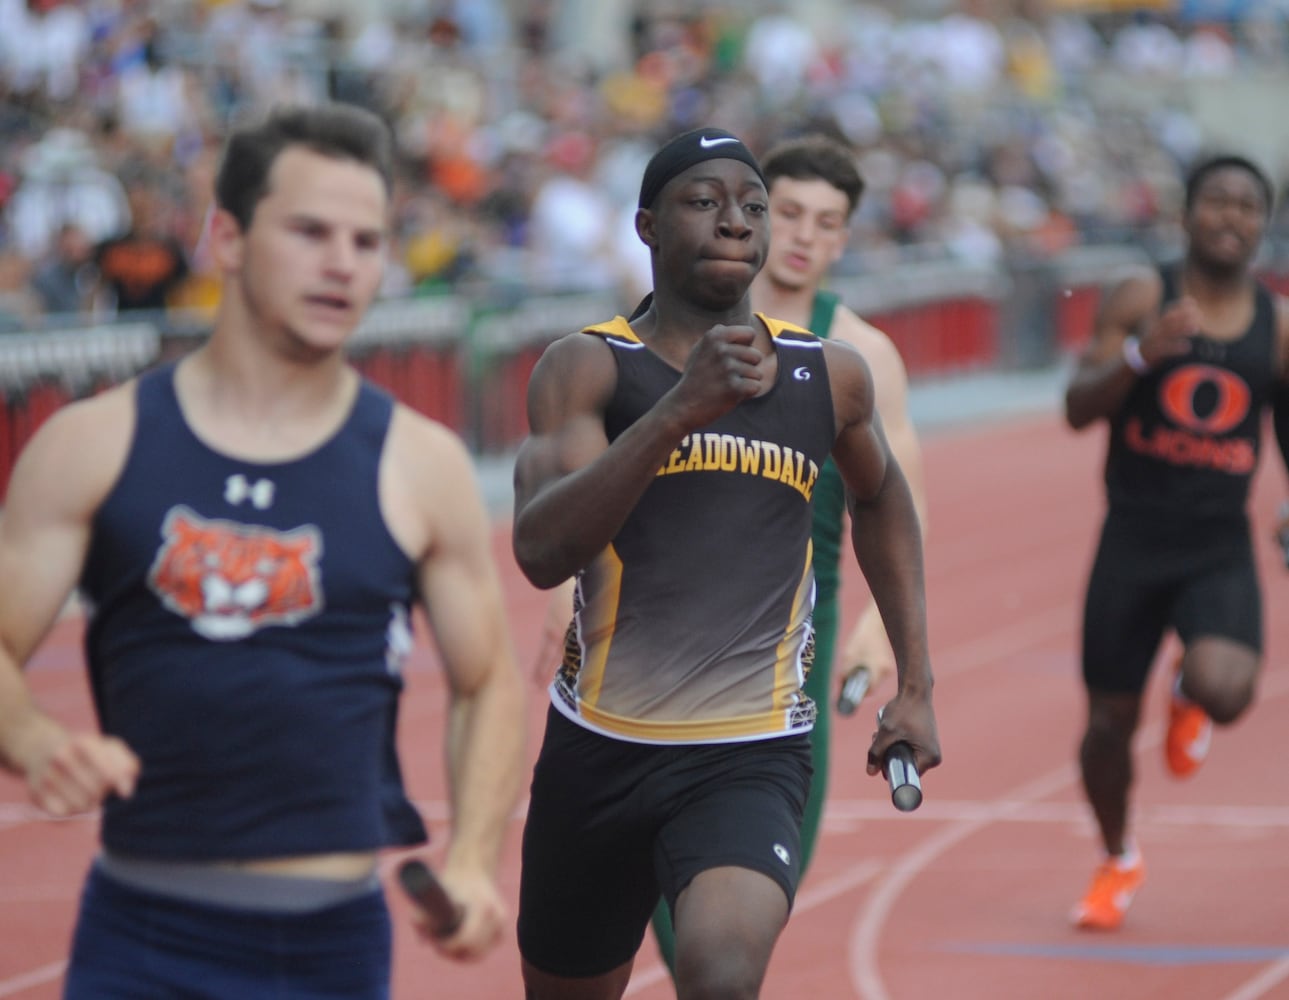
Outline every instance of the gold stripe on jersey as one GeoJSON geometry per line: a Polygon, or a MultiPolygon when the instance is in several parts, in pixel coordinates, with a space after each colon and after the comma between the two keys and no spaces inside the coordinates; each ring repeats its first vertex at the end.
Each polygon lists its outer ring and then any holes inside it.
{"type": "Polygon", "coordinates": [[[784,339],[797,340],[809,343],[813,346],[818,346],[822,349],[817,337],[807,329],[791,323],[773,318],[761,313],[754,314],[765,324],[771,335],[777,339],[784,339]]]}
{"type": "Polygon", "coordinates": [[[623,568],[623,563],[610,543],[596,558],[586,572],[595,578],[596,587],[581,587],[584,594],[590,592],[595,595],[591,602],[578,611],[581,638],[577,669],[579,696],[583,707],[593,707],[599,702],[619,609],[623,568]],[[595,651],[588,661],[584,659],[587,649],[595,651]]]}
{"type": "MultiPolygon", "coordinates": [[[[579,703],[577,711],[580,721],[609,735],[643,742],[684,743],[735,741],[742,739],[759,739],[792,731],[795,724],[790,711],[776,710],[747,716],[695,721],[647,721],[613,714],[589,705],[584,700],[579,703]]],[[[814,722],[813,706],[809,722],[814,722]]]]}
{"type": "MultiPolygon", "coordinates": [[[[800,699],[800,694],[806,679],[805,665],[794,650],[793,636],[802,625],[812,630],[812,624],[808,620],[813,608],[814,585],[812,568],[813,562],[813,543],[808,543],[808,558],[793,603],[791,618],[776,652],[775,705],[782,709],[791,709],[800,699]]],[[[800,648],[812,647],[813,643],[809,641],[800,648]]]]}
{"type": "MultiPolygon", "coordinates": [[[[643,343],[624,316],[619,315],[608,321],[583,328],[585,333],[596,333],[620,341],[626,345],[644,347],[643,343]]],[[[760,312],[753,314],[763,322],[772,337],[809,342],[813,347],[818,338],[808,330],[797,325],[770,317],[760,312]]]]}
{"type": "Polygon", "coordinates": [[[643,343],[633,330],[624,316],[618,315],[611,320],[584,328],[582,332],[599,334],[608,339],[614,339],[626,345],[644,347],[643,343]]]}

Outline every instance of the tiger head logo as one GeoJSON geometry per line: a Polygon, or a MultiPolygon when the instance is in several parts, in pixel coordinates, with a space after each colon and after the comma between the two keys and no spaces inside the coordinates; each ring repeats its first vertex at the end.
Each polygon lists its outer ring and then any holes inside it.
{"type": "Polygon", "coordinates": [[[319,529],[310,525],[285,532],[223,520],[208,520],[182,505],[169,511],[162,526],[163,543],[148,574],[149,586],[167,608],[189,620],[195,632],[214,641],[239,640],[268,625],[291,625],[321,612],[323,604],[318,564],[323,550],[319,529]]]}

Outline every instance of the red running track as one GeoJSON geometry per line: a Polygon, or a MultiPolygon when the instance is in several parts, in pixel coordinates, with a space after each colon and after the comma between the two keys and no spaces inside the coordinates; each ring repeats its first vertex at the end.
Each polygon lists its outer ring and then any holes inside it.
{"type": "MultiPolygon", "coordinates": [[[[928,585],[938,713],[947,763],[925,777],[926,802],[914,815],[892,810],[882,781],[865,777],[862,763],[880,690],[853,719],[836,723],[832,787],[821,844],[771,966],[763,996],[769,1000],[921,1000],[926,997],[965,1000],[1252,1000],[1289,997],[1289,772],[1281,764],[1289,730],[1289,581],[1268,534],[1285,481],[1274,448],[1266,456],[1252,502],[1265,589],[1268,657],[1258,704],[1242,722],[1217,734],[1211,760],[1195,779],[1180,784],[1167,777],[1160,752],[1166,673],[1155,671],[1137,745],[1136,822],[1150,875],[1120,933],[1096,936],[1073,931],[1066,920],[1099,855],[1073,763],[1084,708],[1076,671],[1080,599],[1100,512],[1101,433],[1071,434],[1053,414],[935,432],[925,442],[929,497],[928,585]]],[[[0,778],[0,998],[57,998],[78,885],[94,848],[94,818],[52,822],[32,813],[17,782],[0,778]]],[[[414,938],[402,898],[390,892],[396,919],[396,998],[512,998],[521,995],[513,934],[486,962],[463,967],[444,962],[414,938]]],[[[410,788],[437,834],[445,828],[440,754],[443,690],[431,651],[422,642],[411,665],[401,735],[410,788]]],[[[79,621],[62,622],[29,671],[40,702],[72,722],[90,719],[79,655],[79,621]]],[[[528,669],[545,600],[514,571],[504,524],[496,534],[517,645],[528,669]]],[[[642,949],[628,996],[645,1000],[673,996],[651,942],[642,949]]],[[[505,857],[503,888],[515,899],[520,816],[515,816],[505,857]]],[[[535,683],[530,704],[530,751],[535,752],[545,699],[535,683]]],[[[865,595],[856,569],[845,575],[844,605],[853,613],[865,595]]]]}

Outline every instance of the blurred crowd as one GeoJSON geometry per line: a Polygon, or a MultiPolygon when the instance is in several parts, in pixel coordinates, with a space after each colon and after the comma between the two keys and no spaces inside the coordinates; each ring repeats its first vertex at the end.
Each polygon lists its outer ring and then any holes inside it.
{"type": "MultiPolygon", "coordinates": [[[[629,304],[649,285],[648,262],[631,223],[643,164],[662,139],[687,127],[712,122],[740,133],[757,152],[790,133],[821,128],[853,144],[867,187],[846,265],[860,270],[912,259],[956,258],[984,263],[1051,257],[1077,245],[1137,241],[1159,253],[1176,243],[1184,170],[1206,148],[1203,130],[1183,98],[1186,80],[1289,71],[1289,0],[1166,4],[1128,10],[1056,0],[925,0],[835,4],[824,28],[786,4],[653,0],[626,5],[619,56],[600,61],[568,42],[581,4],[556,0],[388,0],[386,4],[293,5],[292,0],[0,0],[0,330],[24,329],[69,313],[108,317],[132,310],[209,311],[219,292],[200,245],[214,168],[228,126],[284,100],[342,99],[372,107],[388,119],[398,139],[399,173],[388,296],[472,293],[502,304],[542,291],[611,290],[629,304]],[[1164,96],[1148,103],[1124,99],[1136,86],[1164,96]]],[[[1278,185],[1283,164],[1266,164],[1278,185]]]]}

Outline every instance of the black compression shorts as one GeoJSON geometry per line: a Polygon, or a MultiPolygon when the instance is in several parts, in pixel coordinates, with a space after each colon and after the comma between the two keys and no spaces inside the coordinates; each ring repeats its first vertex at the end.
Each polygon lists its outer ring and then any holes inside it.
{"type": "Polygon", "coordinates": [[[1087,589],[1083,626],[1083,676],[1088,689],[1109,693],[1141,693],[1165,631],[1171,627],[1185,645],[1202,636],[1225,637],[1260,652],[1262,647],[1261,599],[1247,519],[1237,518],[1183,524],[1110,512],[1105,521],[1087,589]]]}

